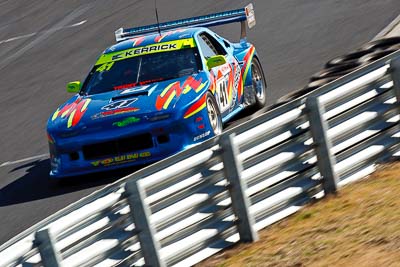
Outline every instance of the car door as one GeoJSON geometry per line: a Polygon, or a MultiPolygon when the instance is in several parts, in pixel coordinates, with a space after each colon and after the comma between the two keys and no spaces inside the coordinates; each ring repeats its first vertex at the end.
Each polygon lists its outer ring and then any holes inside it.
{"type": "Polygon", "coordinates": [[[235,57],[226,52],[226,51],[213,36],[205,32],[199,34],[197,41],[203,57],[203,61],[206,62],[208,58],[217,55],[223,55],[226,59],[227,63],[213,68],[209,70],[214,79],[215,97],[222,116],[223,117],[230,113],[238,103],[238,94],[240,83],[240,67],[235,57]]]}

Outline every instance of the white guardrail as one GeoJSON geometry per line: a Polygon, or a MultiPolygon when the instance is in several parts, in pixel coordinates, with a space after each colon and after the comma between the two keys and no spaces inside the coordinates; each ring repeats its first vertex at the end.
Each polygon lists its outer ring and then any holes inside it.
{"type": "Polygon", "coordinates": [[[398,155],[400,132],[399,123],[400,75],[400,50],[300,98],[281,106],[199,145],[139,171],[82,199],[25,231],[0,247],[0,266],[138,266],[146,264],[152,266],[190,266],[239,241],[250,242],[257,239],[257,231],[297,211],[311,200],[336,191],[338,187],[358,179],[372,172],[375,164],[398,155]]]}

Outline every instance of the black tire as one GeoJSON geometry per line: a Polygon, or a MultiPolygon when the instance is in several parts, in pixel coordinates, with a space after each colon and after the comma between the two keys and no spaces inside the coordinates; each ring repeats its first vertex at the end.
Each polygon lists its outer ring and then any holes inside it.
{"type": "Polygon", "coordinates": [[[330,60],[325,64],[325,68],[329,69],[330,68],[343,65],[344,64],[351,64],[358,63],[358,59],[361,57],[374,52],[376,50],[374,49],[367,49],[363,50],[358,50],[348,54],[334,58],[330,60]]]}
{"type": "Polygon", "coordinates": [[[258,59],[259,58],[253,57],[251,65],[252,83],[255,94],[255,97],[256,101],[254,105],[254,107],[258,109],[262,108],[266,105],[267,99],[266,100],[267,89],[267,85],[265,79],[265,78],[262,67],[258,59]]]}
{"type": "Polygon", "coordinates": [[[368,64],[379,59],[384,57],[392,53],[398,51],[395,49],[389,49],[385,50],[377,51],[371,54],[369,54],[365,56],[360,58],[359,61],[360,63],[364,64],[368,64]]]}
{"type": "Polygon", "coordinates": [[[322,79],[324,79],[337,76],[342,76],[346,74],[351,72],[362,65],[359,61],[354,63],[349,63],[340,65],[323,70],[314,74],[310,79],[311,82],[322,79]]]}
{"type": "Polygon", "coordinates": [[[375,49],[386,49],[391,46],[398,44],[400,44],[400,37],[388,37],[390,38],[385,38],[372,41],[366,44],[361,47],[362,50],[375,49]]]}
{"type": "Polygon", "coordinates": [[[223,127],[221,114],[214,96],[213,96],[211,92],[207,92],[206,99],[206,105],[209,121],[212,128],[214,134],[217,135],[222,133],[222,131],[223,127]]]}

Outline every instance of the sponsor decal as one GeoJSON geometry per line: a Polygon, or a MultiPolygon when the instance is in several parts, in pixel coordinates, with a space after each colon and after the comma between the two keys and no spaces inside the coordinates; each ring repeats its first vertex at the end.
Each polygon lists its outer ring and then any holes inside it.
{"type": "Polygon", "coordinates": [[[89,104],[91,101],[91,99],[87,99],[77,98],[73,103],[65,105],[62,109],[58,108],[54,114],[53,115],[51,120],[54,121],[59,117],[63,119],[64,118],[68,117],[67,124],[68,128],[76,126],[79,122],[83,116],[87,109],[89,104]]]}
{"type": "Polygon", "coordinates": [[[112,124],[113,126],[122,127],[128,126],[128,125],[136,123],[140,121],[140,118],[134,117],[128,117],[121,121],[115,122],[112,124]]]}
{"type": "Polygon", "coordinates": [[[241,75],[240,74],[240,70],[239,66],[235,64],[234,67],[234,76],[233,85],[232,101],[230,109],[230,113],[231,112],[236,104],[238,96],[238,91],[240,84],[240,79],[241,75]]]}
{"type": "Polygon", "coordinates": [[[205,132],[199,135],[194,137],[193,141],[197,141],[206,137],[210,135],[210,133],[212,132],[209,131],[205,132]]]}
{"type": "Polygon", "coordinates": [[[182,86],[179,81],[177,81],[168,85],[161,93],[157,98],[156,101],[156,109],[158,110],[167,109],[174,97],[179,97],[182,93],[186,95],[189,91],[193,90],[197,93],[203,88],[205,87],[207,82],[202,83],[202,77],[198,80],[197,80],[191,76],[190,76],[183,82],[182,86]]]}
{"type": "Polygon", "coordinates": [[[209,88],[210,90],[213,94],[214,96],[216,89],[216,78],[213,72],[210,72],[210,77],[209,75],[210,82],[210,86],[209,88]]]}
{"type": "Polygon", "coordinates": [[[247,21],[248,27],[251,28],[255,26],[256,24],[255,16],[253,6],[250,2],[245,8],[245,10],[247,21]]]}
{"type": "Polygon", "coordinates": [[[105,63],[101,65],[97,68],[96,67],[96,72],[100,72],[109,71],[112,67],[114,64],[114,62],[107,62],[109,63],[105,63]]]}
{"type": "Polygon", "coordinates": [[[161,52],[172,51],[178,50],[189,47],[194,47],[196,46],[193,38],[189,38],[187,39],[183,39],[172,41],[160,43],[153,44],[145,46],[132,48],[127,50],[109,53],[101,55],[95,65],[100,65],[111,62],[121,60],[128,58],[139,56],[161,52]]]}
{"type": "Polygon", "coordinates": [[[159,79],[153,79],[139,82],[135,83],[131,83],[122,85],[116,86],[113,87],[114,90],[120,90],[124,89],[131,88],[138,86],[147,85],[145,84],[154,83],[163,80],[162,78],[157,78],[159,79]]]}
{"type": "Polygon", "coordinates": [[[111,103],[106,105],[101,108],[103,110],[107,110],[120,109],[125,108],[129,106],[133,103],[137,101],[139,99],[135,98],[132,98],[134,99],[129,99],[112,102],[111,103]]]}
{"type": "Polygon", "coordinates": [[[229,106],[229,83],[228,85],[229,79],[229,73],[226,74],[226,75],[221,78],[216,82],[217,88],[215,95],[217,102],[219,106],[219,109],[223,112],[227,110],[229,106]]]}
{"type": "Polygon", "coordinates": [[[227,63],[225,64],[220,66],[219,72],[220,70],[221,72],[221,74],[218,73],[219,78],[221,76],[219,75],[223,75],[230,72],[231,71],[231,67],[229,63],[227,63]]]}
{"type": "Polygon", "coordinates": [[[111,60],[114,61],[119,59],[132,57],[134,55],[139,55],[146,54],[152,52],[162,51],[177,50],[177,44],[175,43],[171,43],[169,44],[164,44],[148,46],[126,51],[122,53],[118,54],[112,56],[111,60]]]}
{"type": "Polygon", "coordinates": [[[215,97],[217,101],[217,103],[221,112],[222,113],[229,109],[231,107],[232,103],[232,91],[233,77],[232,68],[228,62],[227,64],[220,66],[217,72],[216,88],[215,97]]]}
{"type": "Polygon", "coordinates": [[[137,83],[128,83],[130,84],[126,84],[115,86],[112,88],[115,90],[122,90],[124,89],[136,87],[139,84],[137,83]]]}
{"type": "Polygon", "coordinates": [[[100,160],[94,161],[91,162],[91,165],[95,167],[102,166],[109,166],[126,163],[135,161],[139,158],[144,158],[151,157],[151,153],[147,151],[145,152],[138,153],[134,153],[118,156],[112,157],[100,160]]]}
{"type": "Polygon", "coordinates": [[[91,117],[93,120],[110,116],[118,115],[133,112],[135,112],[139,110],[139,108],[131,107],[126,107],[128,108],[123,108],[119,109],[111,110],[99,113],[96,114],[91,117]]]}

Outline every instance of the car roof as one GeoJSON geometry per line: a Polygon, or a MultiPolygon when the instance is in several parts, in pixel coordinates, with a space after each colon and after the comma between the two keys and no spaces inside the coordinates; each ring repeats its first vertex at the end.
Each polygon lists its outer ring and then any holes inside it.
{"type": "Polygon", "coordinates": [[[161,32],[161,36],[159,33],[154,33],[146,35],[140,36],[135,36],[131,38],[113,45],[105,50],[104,54],[120,51],[126,50],[135,47],[144,46],[164,42],[172,41],[182,39],[193,38],[196,33],[207,29],[203,27],[196,27],[194,28],[184,28],[163,32],[161,32]]]}

